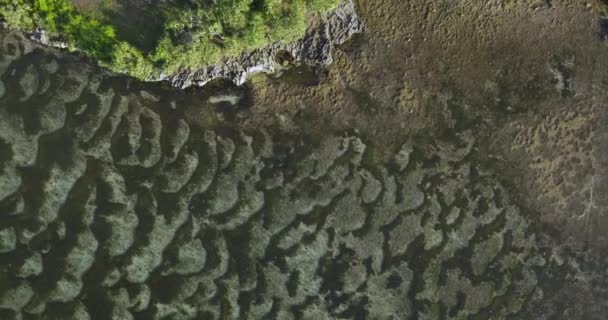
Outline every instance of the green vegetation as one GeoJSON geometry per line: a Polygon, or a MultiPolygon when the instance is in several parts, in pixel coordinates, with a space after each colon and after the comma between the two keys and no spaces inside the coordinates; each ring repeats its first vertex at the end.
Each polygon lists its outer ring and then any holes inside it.
{"type": "MultiPolygon", "coordinates": [[[[195,68],[213,63],[225,56],[234,55],[278,41],[289,42],[303,35],[305,31],[307,14],[314,12],[325,12],[334,8],[342,0],[164,0],[154,5],[143,2],[134,10],[121,0],[113,11],[100,6],[95,12],[80,9],[70,0],[0,0],[0,15],[8,24],[24,30],[30,30],[39,27],[65,39],[70,49],[83,52],[111,70],[144,79],[163,73],[170,74],[185,68],[195,68]],[[135,12],[148,20],[139,23],[131,21],[128,12],[135,12]],[[137,39],[137,34],[150,38],[155,32],[157,39],[137,39]]],[[[78,0],[96,4],[104,0],[78,0]]]]}
{"type": "Polygon", "coordinates": [[[27,30],[32,30],[35,26],[35,14],[32,2],[31,1],[17,0],[0,0],[0,16],[4,18],[8,24],[27,30]]]}

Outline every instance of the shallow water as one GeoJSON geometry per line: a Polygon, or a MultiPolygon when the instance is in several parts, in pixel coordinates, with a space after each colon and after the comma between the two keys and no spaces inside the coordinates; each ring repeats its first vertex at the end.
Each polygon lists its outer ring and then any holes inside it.
{"type": "MultiPolygon", "coordinates": [[[[528,307],[540,303],[550,287],[576,274],[571,268],[572,257],[555,251],[553,242],[502,182],[495,167],[480,162],[474,151],[483,147],[470,129],[455,127],[442,137],[426,136],[401,141],[389,148],[359,132],[356,127],[318,137],[275,126],[241,126],[243,113],[257,103],[250,88],[238,88],[218,82],[199,90],[175,91],[161,84],[146,84],[107,75],[83,61],[38,48],[14,33],[1,32],[0,45],[0,319],[482,319],[525,318],[528,307]]],[[[318,84],[317,69],[293,68],[281,78],[267,80],[306,88],[318,84]]],[[[348,87],[365,114],[384,111],[364,87],[348,87]]]]}

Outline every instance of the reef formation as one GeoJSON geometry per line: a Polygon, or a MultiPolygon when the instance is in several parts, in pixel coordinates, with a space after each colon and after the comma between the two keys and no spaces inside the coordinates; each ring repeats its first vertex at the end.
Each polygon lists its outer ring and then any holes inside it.
{"type": "Polygon", "coordinates": [[[470,155],[477,142],[469,130],[456,131],[449,138],[409,139],[387,161],[372,156],[377,147],[355,131],[329,134],[317,142],[304,135],[283,134],[277,127],[248,130],[188,119],[182,104],[143,90],[125,90],[81,63],[64,67],[57,56],[40,50],[14,33],[0,34],[0,235],[0,319],[441,319],[500,319],[520,314],[522,308],[543,295],[539,280],[554,262],[527,218],[492,172],[470,155]]]}

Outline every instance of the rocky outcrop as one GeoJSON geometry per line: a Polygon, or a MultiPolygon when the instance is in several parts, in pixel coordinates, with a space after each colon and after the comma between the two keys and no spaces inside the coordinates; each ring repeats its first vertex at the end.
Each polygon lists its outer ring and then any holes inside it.
{"type": "Polygon", "coordinates": [[[37,28],[28,34],[29,39],[44,45],[47,46],[62,49],[68,49],[68,43],[64,40],[60,40],[56,38],[52,38],[46,30],[39,28],[37,28]]]}
{"type": "Polygon", "coordinates": [[[218,78],[228,79],[237,85],[242,85],[249,76],[256,73],[275,73],[280,65],[280,59],[286,57],[293,62],[314,65],[328,65],[333,62],[332,51],[335,46],[342,44],[356,34],[364,31],[364,24],[356,12],[354,2],[351,0],[341,5],[326,17],[322,17],[319,23],[309,27],[304,38],[289,44],[276,43],[260,49],[245,53],[236,58],[228,58],[220,63],[194,70],[187,69],[173,75],[161,75],[158,80],[166,80],[176,87],[183,88],[194,86],[202,86],[211,80],[218,78]]]}

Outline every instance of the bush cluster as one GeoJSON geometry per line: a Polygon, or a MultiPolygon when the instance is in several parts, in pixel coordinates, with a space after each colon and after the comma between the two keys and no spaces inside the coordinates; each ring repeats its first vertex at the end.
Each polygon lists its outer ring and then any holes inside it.
{"type": "Polygon", "coordinates": [[[68,0],[0,0],[0,16],[10,25],[26,30],[40,27],[56,35],[62,36],[68,43],[71,49],[80,51],[96,59],[99,63],[113,71],[144,79],[156,76],[161,73],[171,74],[185,68],[196,68],[216,62],[223,57],[233,55],[279,41],[286,42],[291,41],[303,35],[305,31],[307,14],[314,12],[325,12],[334,8],[341,0],[193,0],[185,2],[181,0],[164,0],[156,10],[162,15],[163,33],[155,48],[148,52],[143,52],[127,39],[120,39],[115,26],[101,14],[95,18],[79,10],[68,0]]]}

